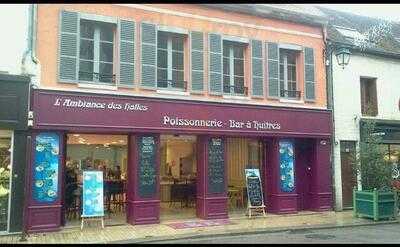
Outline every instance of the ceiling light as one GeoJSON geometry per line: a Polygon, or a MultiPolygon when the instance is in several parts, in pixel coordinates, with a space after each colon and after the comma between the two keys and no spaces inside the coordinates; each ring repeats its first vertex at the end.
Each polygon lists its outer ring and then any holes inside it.
{"type": "Polygon", "coordinates": [[[77,134],[73,134],[74,137],[79,137],[81,135],[77,134]]]}
{"type": "Polygon", "coordinates": [[[118,142],[114,141],[110,143],[115,144],[118,142]]]}
{"type": "Polygon", "coordinates": [[[119,140],[120,143],[124,143],[124,140],[119,140]]]}

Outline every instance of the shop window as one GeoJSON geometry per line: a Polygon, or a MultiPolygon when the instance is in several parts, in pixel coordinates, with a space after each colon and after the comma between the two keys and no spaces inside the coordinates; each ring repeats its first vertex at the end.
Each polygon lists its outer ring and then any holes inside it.
{"type": "Polygon", "coordinates": [[[361,111],[363,116],[378,116],[377,100],[376,79],[377,78],[360,78],[361,98],[361,111]]]}
{"type": "Polygon", "coordinates": [[[80,19],[79,52],[79,81],[102,83],[109,84],[115,82],[114,67],[114,36],[116,28],[116,24],[80,19]]]}
{"type": "Polygon", "coordinates": [[[226,94],[243,95],[247,95],[247,87],[245,87],[244,78],[244,64],[245,58],[244,60],[245,47],[242,43],[223,40],[223,92],[226,94]]]}
{"type": "Polygon", "coordinates": [[[228,206],[229,212],[234,214],[237,213],[241,214],[247,205],[247,193],[246,182],[245,169],[261,169],[262,155],[262,144],[258,139],[244,138],[226,138],[227,146],[226,144],[227,169],[228,191],[228,206]]]}
{"type": "Polygon", "coordinates": [[[280,96],[284,98],[289,98],[300,99],[300,91],[297,90],[297,80],[296,61],[298,52],[291,50],[284,49],[280,49],[279,67],[280,83],[280,96]]]}
{"type": "Polygon", "coordinates": [[[184,35],[170,32],[158,31],[157,38],[157,87],[160,88],[186,90],[187,85],[184,79],[184,35]]]}
{"type": "MultiPolygon", "coordinates": [[[[11,164],[11,137],[5,136],[0,136],[0,231],[7,231],[9,207],[10,184],[11,164]]],[[[0,134],[2,134],[1,132],[0,130],[0,134]]]]}
{"type": "Polygon", "coordinates": [[[127,187],[127,169],[128,164],[127,159],[128,152],[127,143],[127,137],[122,135],[105,135],[83,134],[67,134],[67,140],[65,170],[64,200],[63,204],[65,208],[65,216],[67,226],[75,226],[80,224],[80,216],[83,205],[82,199],[83,171],[103,171],[103,205],[105,213],[109,215],[109,217],[105,224],[120,224],[126,222],[126,214],[125,210],[127,187]]]}

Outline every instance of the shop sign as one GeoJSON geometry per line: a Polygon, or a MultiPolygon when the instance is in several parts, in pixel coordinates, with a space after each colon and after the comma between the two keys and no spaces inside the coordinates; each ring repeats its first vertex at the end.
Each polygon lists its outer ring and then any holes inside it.
{"type": "Polygon", "coordinates": [[[104,216],[104,207],[103,200],[104,196],[103,191],[103,171],[83,171],[83,195],[82,202],[83,200],[82,207],[83,211],[82,213],[82,217],[99,217],[104,216]]]}
{"type": "Polygon", "coordinates": [[[36,136],[35,141],[35,157],[33,167],[33,199],[40,203],[51,203],[57,200],[58,192],[58,184],[59,162],[59,136],[54,133],[41,133],[36,136]]]}
{"type": "Polygon", "coordinates": [[[151,131],[162,132],[168,130],[174,130],[191,131],[208,133],[225,132],[243,134],[255,134],[259,135],[273,133],[305,135],[331,136],[331,120],[329,111],[304,109],[294,109],[254,105],[227,104],[206,102],[144,98],[140,97],[116,96],[95,94],[52,92],[45,90],[35,90],[33,100],[34,110],[33,128],[38,129],[67,129],[71,128],[75,130],[79,128],[104,130],[108,129],[134,131],[151,131]]]}

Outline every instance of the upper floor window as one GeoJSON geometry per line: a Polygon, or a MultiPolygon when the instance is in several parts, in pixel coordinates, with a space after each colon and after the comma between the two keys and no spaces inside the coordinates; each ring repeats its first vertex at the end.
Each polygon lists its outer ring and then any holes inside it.
{"type": "Polygon", "coordinates": [[[79,80],[82,81],[105,83],[111,83],[115,82],[114,67],[113,65],[114,61],[114,37],[116,26],[115,24],[81,19],[80,24],[79,47],[80,47],[79,56],[79,80]]]}
{"type": "Polygon", "coordinates": [[[241,43],[229,41],[223,41],[223,92],[229,94],[247,95],[247,91],[244,84],[244,52],[245,46],[241,43]]]}
{"type": "Polygon", "coordinates": [[[361,104],[361,109],[362,115],[369,116],[377,116],[378,112],[377,103],[377,101],[376,78],[360,78],[360,82],[361,104]]]}
{"type": "Polygon", "coordinates": [[[297,89],[297,77],[296,64],[297,52],[292,50],[280,49],[279,67],[280,85],[280,96],[286,98],[300,98],[300,93],[297,89]]]}
{"type": "Polygon", "coordinates": [[[161,31],[158,31],[157,38],[157,87],[161,88],[176,89],[181,89],[186,90],[186,83],[184,80],[184,36],[185,35],[161,31]]]}

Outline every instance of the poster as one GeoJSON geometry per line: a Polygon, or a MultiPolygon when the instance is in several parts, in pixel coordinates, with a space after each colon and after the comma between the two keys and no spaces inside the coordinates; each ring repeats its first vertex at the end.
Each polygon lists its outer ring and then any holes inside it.
{"type": "Polygon", "coordinates": [[[35,155],[33,167],[33,199],[40,203],[51,203],[56,201],[58,196],[58,184],[59,162],[59,146],[60,142],[58,134],[52,133],[41,133],[36,136],[35,141],[35,148],[34,153],[35,155]]]}
{"type": "Polygon", "coordinates": [[[82,211],[83,209],[82,217],[97,217],[104,216],[103,192],[103,171],[83,171],[83,188],[82,211]]]}
{"type": "Polygon", "coordinates": [[[279,161],[280,169],[280,185],[281,191],[286,192],[293,192],[294,190],[294,151],[293,144],[290,140],[286,140],[284,141],[280,141],[279,144],[279,153],[280,163],[279,161]]]}

